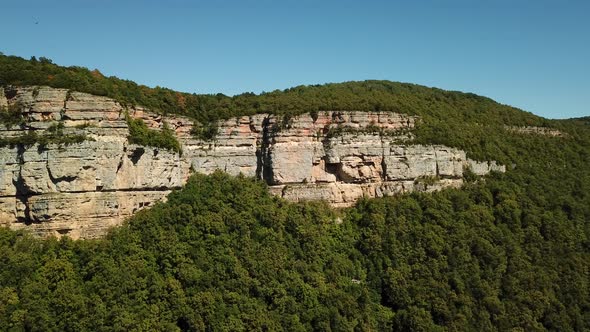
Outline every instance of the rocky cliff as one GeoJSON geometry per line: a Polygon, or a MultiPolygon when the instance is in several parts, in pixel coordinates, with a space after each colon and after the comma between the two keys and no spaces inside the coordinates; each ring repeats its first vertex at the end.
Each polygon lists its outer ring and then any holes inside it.
{"type": "Polygon", "coordinates": [[[87,238],[99,236],[110,226],[119,224],[136,211],[165,198],[172,189],[181,187],[191,172],[210,173],[216,170],[260,178],[267,182],[272,193],[294,201],[322,199],[337,207],[349,206],[362,197],[378,197],[413,191],[431,191],[446,187],[457,187],[463,183],[463,171],[468,168],[477,175],[506,170],[494,162],[479,162],[468,159],[463,151],[445,146],[411,144],[412,130],[419,118],[402,114],[332,111],[287,118],[264,114],[234,118],[218,123],[218,133],[213,140],[198,140],[190,134],[193,124],[190,119],[176,116],[162,116],[137,107],[126,108],[112,99],[47,87],[11,87],[0,91],[0,107],[18,108],[27,122],[17,125],[0,127],[0,138],[17,137],[29,132],[43,133],[59,123],[65,135],[85,135],[85,141],[67,145],[51,143],[8,144],[0,149],[0,223],[13,228],[26,228],[41,235],[53,234],[87,238]],[[161,129],[165,123],[174,129],[182,147],[181,153],[129,143],[125,114],[142,119],[150,128],[161,129]]]}

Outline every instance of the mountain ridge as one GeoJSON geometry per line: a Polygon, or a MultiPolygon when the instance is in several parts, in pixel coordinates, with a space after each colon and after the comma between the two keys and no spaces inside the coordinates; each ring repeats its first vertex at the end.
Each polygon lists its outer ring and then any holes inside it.
{"type": "Polygon", "coordinates": [[[105,77],[97,69],[93,70],[77,66],[64,67],[55,64],[49,59],[42,57],[32,60],[28,60],[15,56],[0,55],[0,85],[44,85],[56,88],[64,88],[112,98],[124,104],[144,106],[158,112],[186,115],[201,121],[226,118],[232,116],[249,115],[259,113],[281,114],[276,112],[305,112],[326,110],[395,111],[396,105],[379,100],[349,105],[343,98],[352,96],[333,96],[341,90],[350,90],[353,95],[360,92],[375,91],[399,93],[416,90],[422,93],[433,92],[432,98],[443,98],[450,96],[455,99],[462,98],[469,98],[483,102],[491,103],[514,110],[523,111],[510,106],[499,104],[489,98],[466,92],[445,90],[411,83],[405,83],[380,80],[350,81],[335,83],[304,85],[257,94],[246,92],[231,97],[221,94],[199,94],[175,91],[171,89],[159,87],[152,88],[113,76],[105,77]],[[310,96],[317,93],[322,93],[335,87],[337,91],[328,91],[331,95],[326,103],[312,103],[307,105],[295,96],[310,90],[310,96]],[[217,112],[223,114],[199,114],[199,112],[217,112]],[[280,101],[281,95],[294,100],[280,101]],[[341,103],[339,105],[331,105],[327,102],[341,103]]]}

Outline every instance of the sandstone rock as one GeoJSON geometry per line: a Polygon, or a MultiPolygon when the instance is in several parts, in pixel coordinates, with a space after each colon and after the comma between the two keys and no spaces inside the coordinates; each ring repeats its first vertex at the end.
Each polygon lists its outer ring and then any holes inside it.
{"type": "Polygon", "coordinates": [[[73,92],[68,95],[69,99],[65,101],[65,106],[64,119],[77,120],[117,120],[121,118],[123,110],[123,107],[118,102],[106,97],[95,96],[85,93],[73,92]]]}
{"type": "Polygon", "coordinates": [[[57,89],[46,87],[27,87],[23,88],[19,88],[16,95],[13,99],[13,103],[16,103],[22,105],[25,115],[32,121],[43,121],[60,120],[64,108],[67,91],[66,89],[57,89]]]}
{"type": "Polygon", "coordinates": [[[169,189],[161,191],[130,191],[108,192],[64,193],[32,196],[26,201],[27,211],[17,211],[19,218],[28,220],[28,224],[20,222],[13,222],[10,226],[17,229],[26,228],[42,235],[54,235],[67,234],[75,238],[88,238],[100,236],[110,227],[120,224],[126,217],[130,216],[135,212],[165,198],[170,193],[169,189]]]}
{"type": "Polygon", "coordinates": [[[272,180],[271,184],[300,183],[305,182],[310,182],[312,175],[311,170],[313,166],[312,160],[313,160],[314,142],[305,142],[291,143],[287,142],[273,145],[270,149],[270,156],[272,172],[272,180]]]}

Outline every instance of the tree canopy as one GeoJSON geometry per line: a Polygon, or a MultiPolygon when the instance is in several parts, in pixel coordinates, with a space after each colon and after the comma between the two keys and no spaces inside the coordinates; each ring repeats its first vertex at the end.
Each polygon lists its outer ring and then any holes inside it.
{"type": "Polygon", "coordinates": [[[543,119],[517,109],[499,104],[488,98],[472,94],[426,87],[414,84],[375,80],[317,85],[301,86],[257,94],[247,92],[232,97],[221,94],[197,94],[183,93],[160,87],[152,88],[112,76],[107,78],[99,71],[77,66],[66,67],[60,66],[45,58],[39,58],[45,60],[27,60],[14,56],[0,55],[0,85],[42,85],[73,90],[113,98],[127,105],[140,105],[162,113],[180,114],[192,117],[203,123],[230,117],[260,113],[283,114],[297,114],[309,112],[342,110],[367,111],[395,111],[425,116],[429,115],[442,115],[446,117],[459,118],[463,121],[481,121],[482,117],[490,117],[496,124],[539,125],[543,119]]]}
{"type": "Polygon", "coordinates": [[[425,331],[441,330],[504,331],[510,330],[541,331],[586,330],[590,325],[590,248],[589,205],[564,197],[565,201],[551,202],[553,198],[539,191],[532,197],[525,187],[514,184],[508,175],[497,174],[483,182],[472,183],[462,190],[453,189],[433,194],[415,194],[394,198],[364,200],[345,212],[332,210],[322,203],[292,204],[270,195],[261,182],[241,177],[234,178],[219,172],[210,176],[194,175],[184,189],[171,193],[168,202],[140,212],[101,240],[35,239],[23,233],[0,228],[0,329],[5,330],[181,330],[185,331],[318,330],[384,330],[425,331]]]}

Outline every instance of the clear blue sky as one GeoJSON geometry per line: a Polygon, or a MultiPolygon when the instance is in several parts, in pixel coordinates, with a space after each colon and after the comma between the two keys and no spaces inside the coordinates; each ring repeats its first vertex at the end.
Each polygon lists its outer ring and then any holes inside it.
{"type": "Polygon", "coordinates": [[[1,53],[26,57],[45,56],[62,65],[79,65],[151,86],[159,85],[186,92],[235,94],[249,91],[258,93],[297,85],[370,79],[386,79],[477,93],[546,117],[561,118],[590,115],[590,1],[502,0],[360,1],[288,1],[219,1],[31,0],[26,1],[0,0],[1,53]]]}

